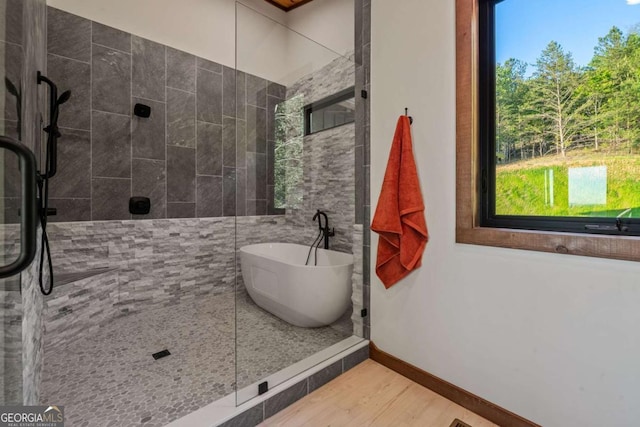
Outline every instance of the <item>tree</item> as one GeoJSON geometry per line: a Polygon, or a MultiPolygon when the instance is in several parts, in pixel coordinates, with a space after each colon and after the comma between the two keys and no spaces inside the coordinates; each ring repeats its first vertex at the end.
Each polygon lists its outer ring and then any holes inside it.
{"type": "Polygon", "coordinates": [[[304,132],[304,96],[300,95],[293,97],[278,104],[275,116],[274,176],[274,207],[292,209],[299,208],[302,203],[303,191],[303,154],[304,132]]]}
{"type": "Polygon", "coordinates": [[[632,33],[625,37],[622,31],[614,26],[605,37],[601,37],[594,51],[594,56],[590,64],[592,78],[595,79],[592,91],[597,91],[602,97],[601,109],[603,114],[599,123],[603,129],[603,133],[607,135],[616,147],[627,146],[629,151],[639,143],[638,119],[640,119],[640,109],[636,103],[640,94],[640,36],[636,33],[632,33]]]}
{"type": "Polygon", "coordinates": [[[582,74],[575,65],[570,53],[565,53],[560,45],[556,41],[551,41],[536,62],[536,70],[531,81],[531,107],[537,113],[538,119],[550,124],[545,132],[552,135],[557,153],[565,157],[567,149],[572,145],[575,137],[581,134],[585,127],[585,122],[581,115],[587,105],[583,96],[580,96],[579,89],[582,79],[582,74]]]}
{"type": "Polygon", "coordinates": [[[518,125],[522,122],[522,108],[525,91],[525,76],[527,65],[523,62],[512,58],[507,60],[504,64],[497,64],[496,71],[496,148],[498,159],[504,162],[510,162],[512,155],[512,151],[515,147],[516,143],[521,140],[521,126],[518,125]]]}
{"type": "Polygon", "coordinates": [[[594,50],[594,56],[586,68],[578,68],[570,55],[555,41],[550,42],[536,61],[533,75],[527,77],[527,64],[512,58],[496,66],[496,155],[499,162],[508,162],[538,155],[542,156],[553,152],[564,157],[569,149],[581,147],[605,148],[617,151],[624,149],[631,153],[640,148],[640,65],[640,33],[635,30],[626,35],[615,26],[605,36],[600,38],[594,50]]]}
{"type": "Polygon", "coordinates": [[[611,96],[612,92],[612,87],[610,75],[607,71],[599,68],[590,68],[586,71],[584,80],[580,90],[581,95],[586,99],[585,118],[593,132],[593,146],[595,150],[599,150],[600,146],[600,136],[603,126],[603,120],[607,117],[602,114],[603,106],[611,96]]]}

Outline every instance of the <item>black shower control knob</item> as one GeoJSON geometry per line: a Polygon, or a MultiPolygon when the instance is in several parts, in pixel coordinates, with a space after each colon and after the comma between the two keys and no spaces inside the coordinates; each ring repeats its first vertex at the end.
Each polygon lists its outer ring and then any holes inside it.
{"type": "Polygon", "coordinates": [[[138,117],[145,118],[149,118],[151,114],[151,107],[147,105],[138,103],[134,105],[134,115],[138,117]]]}
{"type": "Polygon", "coordinates": [[[150,210],[150,199],[146,197],[131,197],[129,204],[129,210],[131,214],[142,215],[149,214],[150,210]]]}

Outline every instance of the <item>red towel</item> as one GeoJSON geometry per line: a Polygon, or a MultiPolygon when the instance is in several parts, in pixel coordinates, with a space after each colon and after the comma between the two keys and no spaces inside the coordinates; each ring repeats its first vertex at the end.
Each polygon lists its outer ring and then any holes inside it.
{"type": "Polygon", "coordinates": [[[395,133],[378,203],[371,227],[372,230],[380,235],[377,253],[376,272],[387,289],[399,281],[421,265],[422,254],[428,240],[428,232],[424,214],[424,206],[412,146],[410,123],[408,116],[400,116],[395,133]]]}

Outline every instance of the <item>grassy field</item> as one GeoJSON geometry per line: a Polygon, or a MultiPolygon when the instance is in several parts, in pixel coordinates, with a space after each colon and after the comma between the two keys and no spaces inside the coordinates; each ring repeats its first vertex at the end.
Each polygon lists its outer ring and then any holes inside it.
{"type": "Polygon", "coordinates": [[[608,155],[597,153],[582,153],[571,155],[566,158],[550,156],[498,166],[496,176],[496,214],[501,215],[585,216],[615,217],[625,211],[624,217],[640,217],[640,155],[608,155]],[[606,205],[591,205],[569,206],[569,168],[607,166],[607,176],[606,205]],[[550,202],[549,170],[553,170],[553,205],[550,202]]]}

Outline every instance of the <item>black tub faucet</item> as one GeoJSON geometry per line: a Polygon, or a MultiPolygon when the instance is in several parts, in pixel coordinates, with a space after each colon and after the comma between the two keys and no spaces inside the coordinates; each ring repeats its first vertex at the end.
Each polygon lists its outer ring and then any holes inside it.
{"type": "Polygon", "coordinates": [[[313,220],[314,221],[318,220],[319,230],[321,231],[324,238],[324,249],[329,249],[329,237],[335,236],[335,230],[329,228],[329,223],[327,214],[321,210],[317,210],[316,214],[314,215],[313,220]],[[322,222],[322,218],[324,218],[324,227],[322,222]]]}

